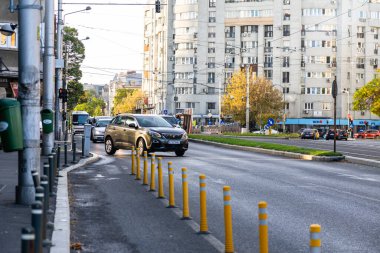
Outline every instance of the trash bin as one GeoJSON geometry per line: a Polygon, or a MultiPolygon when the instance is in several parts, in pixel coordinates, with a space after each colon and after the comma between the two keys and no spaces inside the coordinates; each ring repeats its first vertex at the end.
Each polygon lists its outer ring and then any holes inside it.
{"type": "Polygon", "coordinates": [[[20,103],[15,99],[7,98],[3,98],[5,99],[0,99],[0,134],[4,152],[18,151],[23,149],[23,131],[22,127],[21,114],[20,103]]]}
{"type": "Polygon", "coordinates": [[[54,111],[50,109],[43,109],[41,112],[42,130],[43,133],[48,134],[53,132],[54,128],[54,111]]]}

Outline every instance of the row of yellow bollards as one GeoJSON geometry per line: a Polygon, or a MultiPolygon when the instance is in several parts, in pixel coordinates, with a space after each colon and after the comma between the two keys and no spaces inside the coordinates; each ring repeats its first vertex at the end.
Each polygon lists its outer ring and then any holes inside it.
{"type": "MultiPolygon", "coordinates": [[[[225,237],[225,253],[234,253],[232,217],[231,196],[231,190],[230,186],[223,186],[224,213],[225,237]]],[[[268,222],[267,203],[261,200],[258,204],[258,215],[259,225],[258,229],[259,233],[259,253],[269,253],[268,222]]],[[[202,173],[199,177],[200,197],[200,234],[208,234],[207,209],[206,184],[206,176],[202,173]]],[[[143,172],[143,185],[149,185],[149,191],[156,192],[155,178],[156,158],[154,153],[151,154],[151,160],[150,183],[148,183],[148,156],[147,151],[144,151],[143,172]]],[[[189,206],[188,185],[187,168],[182,168],[182,199],[183,201],[182,220],[191,220],[189,206]]],[[[312,224],[310,227],[310,244],[309,242],[310,253],[321,253],[321,226],[317,224],[312,224]]],[[[175,208],[174,183],[174,170],[172,166],[172,162],[168,161],[168,168],[169,196],[169,203],[168,208],[175,208]]],[[[133,146],[131,156],[131,175],[135,175],[137,180],[141,180],[140,163],[140,156],[133,146]]],[[[158,177],[158,198],[165,199],[162,166],[162,158],[158,157],[157,173],[158,177]]]]}

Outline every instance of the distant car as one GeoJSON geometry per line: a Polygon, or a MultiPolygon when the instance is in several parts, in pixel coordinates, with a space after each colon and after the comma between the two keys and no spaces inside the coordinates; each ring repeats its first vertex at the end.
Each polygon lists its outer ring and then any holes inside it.
{"type": "Polygon", "coordinates": [[[304,129],[302,133],[301,134],[301,139],[312,139],[316,140],[319,139],[320,136],[318,130],[316,129],[304,129]]]}
{"type": "Polygon", "coordinates": [[[169,115],[160,115],[160,116],[173,126],[178,128],[182,128],[181,127],[179,123],[179,121],[175,116],[169,115]]]}
{"type": "Polygon", "coordinates": [[[105,133],[105,150],[107,154],[112,155],[116,152],[117,149],[127,149],[133,146],[135,147],[139,155],[143,155],[144,151],[151,152],[158,151],[174,151],[177,156],[183,156],[188,148],[188,136],[184,129],[176,128],[174,127],[160,116],[159,115],[143,114],[119,114],[114,118],[106,128],[105,133]]]}
{"type": "Polygon", "coordinates": [[[375,139],[379,139],[380,137],[380,131],[375,129],[370,129],[368,130],[356,133],[354,136],[356,138],[362,138],[375,139]]]}
{"type": "MultiPolygon", "coordinates": [[[[265,130],[267,129],[262,129],[260,130],[251,132],[254,134],[258,134],[269,135],[269,129],[265,130]]],[[[279,134],[279,131],[275,130],[276,129],[271,129],[271,134],[279,134]]]]}
{"type": "Polygon", "coordinates": [[[93,119],[93,122],[91,132],[91,137],[90,135],[91,140],[95,143],[98,141],[104,142],[104,134],[106,126],[110,123],[113,118],[114,117],[106,116],[98,116],[93,119]]]}
{"type": "Polygon", "coordinates": [[[296,132],[301,136],[302,133],[305,128],[301,128],[296,132]]]}
{"type": "MultiPolygon", "coordinates": [[[[348,140],[348,132],[346,130],[336,129],[336,139],[339,140],[348,140]]],[[[326,140],[334,139],[334,129],[330,129],[327,133],[326,136],[326,140]]]]}

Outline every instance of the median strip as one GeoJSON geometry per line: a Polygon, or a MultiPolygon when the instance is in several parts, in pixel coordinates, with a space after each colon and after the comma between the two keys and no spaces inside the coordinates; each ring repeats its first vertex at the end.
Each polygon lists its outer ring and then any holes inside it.
{"type": "Polygon", "coordinates": [[[281,155],[289,157],[302,159],[309,160],[322,160],[327,161],[331,160],[335,161],[344,159],[344,157],[341,153],[325,150],[321,150],[313,149],[281,144],[262,142],[255,141],[251,140],[239,139],[225,137],[204,135],[196,135],[192,134],[188,136],[192,141],[205,143],[212,144],[217,144],[232,148],[255,151],[263,153],[277,155],[281,155]]]}

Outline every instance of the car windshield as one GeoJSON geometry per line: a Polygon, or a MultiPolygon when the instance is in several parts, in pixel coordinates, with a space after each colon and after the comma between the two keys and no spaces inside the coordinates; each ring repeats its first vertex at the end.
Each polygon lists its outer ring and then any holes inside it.
{"type": "Polygon", "coordinates": [[[157,116],[135,116],[138,122],[139,126],[144,127],[168,127],[172,128],[173,126],[161,117],[157,116]]]}
{"type": "Polygon", "coordinates": [[[83,125],[85,124],[87,119],[90,116],[86,115],[82,114],[83,115],[75,114],[73,115],[72,116],[72,124],[75,125],[83,125]]]}
{"type": "Polygon", "coordinates": [[[96,124],[97,127],[105,127],[110,123],[111,119],[106,119],[108,120],[98,120],[96,124]]]}
{"type": "Polygon", "coordinates": [[[174,117],[169,116],[171,117],[164,116],[166,117],[163,117],[166,121],[173,125],[174,125],[178,124],[177,119],[174,117]]]}

